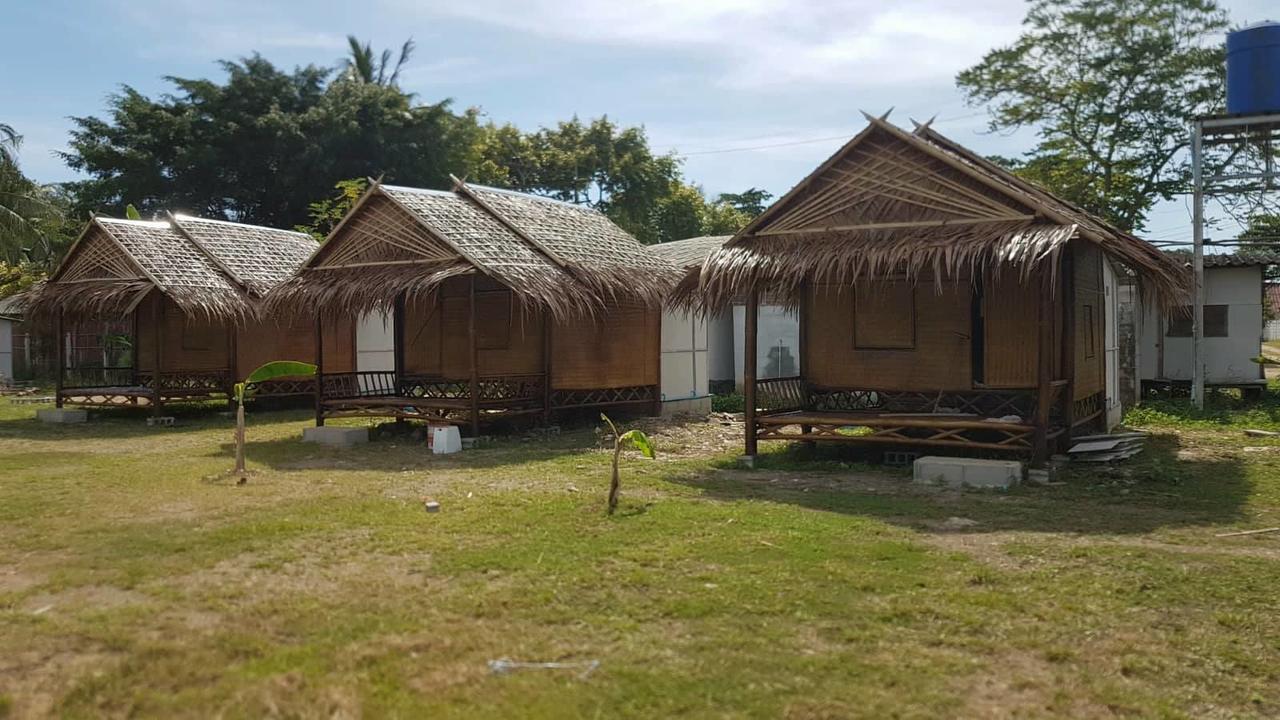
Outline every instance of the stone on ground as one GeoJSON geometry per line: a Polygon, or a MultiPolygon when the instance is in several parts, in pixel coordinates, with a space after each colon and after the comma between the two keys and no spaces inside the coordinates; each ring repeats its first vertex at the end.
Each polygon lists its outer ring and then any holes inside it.
{"type": "Polygon", "coordinates": [[[87,411],[83,409],[61,408],[37,409],[37,417],[40,421],[48,423],[65,424],[83,423],[87,421],[87,411]]]}
{"type": "Polygon", "coordinates": [[[369,429],[365,427],[351,427],[325,426],[304,428],[302,441],[318,443],[334,447],[347,448],[369,442],[369,429]]]}
{"type": "Polygon", "coordinates": [[[962,487],[1007,489],[1019,483],[1022,477],[1023,467],[1020,461],[931,456],[917,458],[913,466],[913,479],[917,482],[945,485],[951,487],[962,487]]]}

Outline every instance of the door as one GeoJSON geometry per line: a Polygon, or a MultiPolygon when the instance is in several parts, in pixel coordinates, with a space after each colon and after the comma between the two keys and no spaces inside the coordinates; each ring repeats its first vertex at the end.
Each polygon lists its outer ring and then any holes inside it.
{"type": "Polygon", "coordinates": [[[1104,358],[1106,425],[1108,430],[1120,424],[1123,412],[1119,388],[1120,369],[1119,356],[1118,311],[1118,281],[1110,261],[1103,258],[1104,313],[1104,358]]]}

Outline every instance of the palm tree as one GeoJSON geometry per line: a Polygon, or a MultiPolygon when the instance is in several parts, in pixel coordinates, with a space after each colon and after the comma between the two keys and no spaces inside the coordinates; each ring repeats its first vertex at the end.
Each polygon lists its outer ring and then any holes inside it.
{"type": "Polygon", "coordinates": [[[384,49],[376,61],[370,42],[362,43],[352,34],[348,38],[350,56],[345,61],[345,71],[348,76],[358,81],[385,86],[395,86],[403,66],[408,62],[415,48],[415,43],[411,37],[402,44],[397,61],[391,66],[392,50],[384,49]]]}
{"type": "Polygon", "coordinates": [[[0,163],[12,164],[16,164],[16,151],[21,143],[22,137],[16,132],[12,126],[4,123],[0,123],[0,163]]]}

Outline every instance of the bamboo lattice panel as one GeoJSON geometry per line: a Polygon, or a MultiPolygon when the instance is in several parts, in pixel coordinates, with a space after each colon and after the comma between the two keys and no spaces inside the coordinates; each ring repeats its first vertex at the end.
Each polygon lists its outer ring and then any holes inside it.
{"type": "Polygon", "coordinates": [[[823,174],[814,178],[804,192],[793,198],[781,212],[772,216],[766,230],[756,233],[768,234],[829,226],[921,221],[926,220],[1013,221],[1027,219],[1028,207],[1008,197],[1004,197],[940,160],[882,130],[873,131],[823,174]]]}
{"type": "Polygon", "coordinates": [[[100,279],[109,280],[125,280],[146,281],[145,273],[129,256],[121,252],[120,247],[109,238],[100,226],[92,226],[76,247],[74,255],[66,261],[57,275],[54,281],[65,282],[100,279]]]}
{"type": "Polygon", "coordinates": [[[435,238],[407,211],[384,195],[374,195],[367,200],[347,221],[335,237],[331,239],[319,267],[336,267],[371,263],[409,261],[448,261],[459,257],[456,252],[435,238]]]}

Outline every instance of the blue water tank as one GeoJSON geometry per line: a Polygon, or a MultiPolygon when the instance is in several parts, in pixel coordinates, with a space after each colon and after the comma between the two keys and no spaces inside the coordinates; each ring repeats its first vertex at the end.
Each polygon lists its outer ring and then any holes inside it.
{"type": "Polygon", "coordinates": [[[1226,43],[1227,99],[1227,113],[1232,114],[1263,114],[1280,112],[1280,23],[1268,21],[1228,33],[1226,43]]]}

